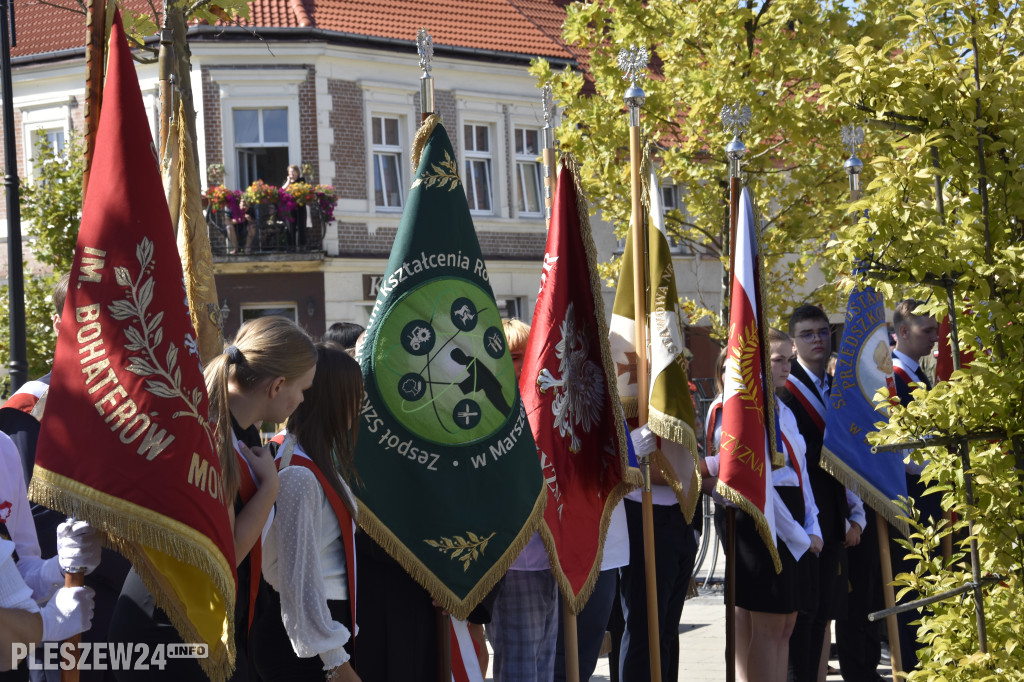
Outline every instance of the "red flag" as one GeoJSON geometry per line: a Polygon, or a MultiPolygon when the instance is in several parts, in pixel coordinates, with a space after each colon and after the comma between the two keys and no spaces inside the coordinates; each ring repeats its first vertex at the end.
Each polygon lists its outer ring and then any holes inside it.
{"type": "Polygon", "coordinates": [[[771,553],[777,570],[782,570],[776,548],[771,471],[774,461],[781,463],[776,451],[774,396],[767,361],[766,324],[762,316],[760,254],[757,225],[749,190],[743,188],[733,241],[730,295],[730,321],[724,381],[718,491],[753,517],[760,533],[771,553]]]}
{"type": "Polygon", "coordinates": [[[181,266],[138,81],[119,15],[115,15],[110,40],[108,68],[92,170],[56,351],[47,407],[42,421],[30,494],[34,501],[85,520],[104,531],[135,568],[185,641],[208,644],[209,657],[200,661],[212,680],[226,679],[233,663],[233,614],[236,587],[233,542],[196,340],[188,310],[181,266]]]}
{"type": "MultiPolygon", "coordinates": [[[[954,369],[952,358],[949,315],[946,315],[940,324],[939,330],[938,351],[936,362],[936,381],[948,381],[954,369]]],[[[973,352],[961,350],[961,368],[964,368],[972,362],[974,357],[973,352]]],[[[968,309],[967,314],[971,314],[968,309]]]]}
{"type": "Polygon", "coordinates": [[[586,203],[579,188],[574,166],[563,163],[555,194],[539,293],[520,380],[520,389],[535,439],[549,495],[541,534],[552,558],[553,571],[572,611],[579,612],[592,590],[600,569],[603,541],[613,508],[629,489],[640,483],[638,473],[628,467],[622,412],[607,344],[608,333],[586,203]]]}

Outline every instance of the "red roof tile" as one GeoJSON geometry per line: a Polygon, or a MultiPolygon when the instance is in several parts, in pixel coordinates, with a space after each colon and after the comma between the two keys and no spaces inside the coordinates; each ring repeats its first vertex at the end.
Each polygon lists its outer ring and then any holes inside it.
{"type": "MultiPolygon", "coordinates": [[[[559,38],[567,0],[404,0],[253,0],[249,20],[241,22],[247,26],[288,28],[309,25],[322,30],[379,38],[413,41],[419,27],[426,27],[439,48],[450,46],[533,56],[568,58],[574,57],[559,38]]],[[[29,0],[17,3],[18,46],[11,52],[15,56],[43,54],[81,46],[84,39],[84,15],[29,0]]],[[[129,6],[145,7],[146,0],[128,0],[129,6]]],[[[54,0],[70,7],[77,6],[76,0],[54,0]]]]}

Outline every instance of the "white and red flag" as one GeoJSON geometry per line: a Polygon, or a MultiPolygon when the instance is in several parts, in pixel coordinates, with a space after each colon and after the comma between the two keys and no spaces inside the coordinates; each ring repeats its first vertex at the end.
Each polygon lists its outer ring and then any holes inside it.
{"type": "Polygon", "coordinates": [[[782,463],[776,448],[776,431],[774,397],[767,360],[766,323],[763,317],[761,266],[758,225],[749,191],[744,187],[741,195],[737,222],[732,242],[729,333],[724,378],[718,492],[752,517],[773,558],[777,570],[782,570],[777,551],[772,495],[772,462],[782,463]]]}
{"type": "Polygon", "coordinates": [[[549,552],[554,573],[573,613],[582,608],[593,587],[600,569],[604,538],[613,508],[629,489],[640,484],[637,470],[629,470],[622,412],[608,345],[608,331],[596,265],[596,253],[589,226],[589,213],[572,164],[563,162],[555,194],[539,293],[520,379],[520,390],[535,439],[548,493],[543,525],[540,532],[549,552]]]}

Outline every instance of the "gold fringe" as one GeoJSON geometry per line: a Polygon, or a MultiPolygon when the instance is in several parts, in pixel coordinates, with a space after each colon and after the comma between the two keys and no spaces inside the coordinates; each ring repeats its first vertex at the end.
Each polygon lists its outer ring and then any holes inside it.
{"type": "Polygon", "coordinates": [[[637,397],[633,396],[623,396],[621,399],[624,416],[628,419],[630,418],[637,419],[639,414],[637,397]]]}
{"type": "Polygon", "coordinates": [[[667,459],[659,455],[655,459],[664,476],[666,467],[671,473],[671,478],[665,477],[678,483],[672,488],[688,523],[692,521],[696,509],[701,480],[698,452],[698,442],[693,428],[681,420],[660,411],[653,407],[649,407],[648,426],[662,437],[686,447],[693,458],[694,468],[688,486],[684,483],[668,464],[667,459]]]}
{"type": "MultiPolygon", "coordinates": [[[[596,271],[597,253],[593,239],[588,203],[581,183],[578,162],[572,154],[564,154],[562,161],[574,184],[581,240],[588,264],[591,291],[600,342],[602,365],[614,415],[620,455],[620,471],[622,479],[606,498],[599,525],[598,551],[589,575],[578,593],[573,594],[573,589],[559,559],[553,537],[546,523],[541,524],[539,532],[547,550],[554,575],[570,611],[575,615],[582,609],[592,593],[599,576],[607,530],[613,510],[627,492],[642,485],[641,473],[628,465],[628,447],[625,434],[625,417],[618,394],[616,376],[608,342],[609,332],[601,289],[601,281],[596,271]]],[[[564,171],[558,178],[565,179],[564,171]]]]}
{"type": "Polygon", "coordinates": [[[413,141],[411,157],[413,174],[415,176],[419,168],[420,160],[422,152],[435,127],[442,122],[439,114],[430,114],[417,131],[413,141]]]}
{"type": "Polygon", "coordinates": [[[909,537],[910,533],[909,525],[905,510],[895,501],[888,498],[833,452],[823,446],[821,452],[820,467],[848,489],[856,494],[869,506],[881,515],[905,537],[909,537]]]}
{"type": "Polygon", "coordinates": [[[215,682],[227,680],[235,666],[234,630],[235,578],[228,561],[210,538],[182,523],[149,509],[107,494],[44,468],[36,464],[28,491],[30,500],[66,515],[86,520],[95,528],[105,533],[108,543],[130,560],[159,606],[165,610],[181,636],[187,641],[199,641],[199,634],[183,616],[185,605],[173,598],[172,592],[152,568],[141,547],[148,547],[196,567],[210,577],[225,603],[227,624],[227,640],[222,647],[211,646],[209,658],[199,660],[205,672],[215,682]]]}
{"type": "Polygon", "coordinates": [[[472,611],[506,573],[532,536],[543,523],[543,513],[548,496],[547,487],[543,486],[530,514],[516,537],[496,563],[485,574],[462,600],[426,567],[422,562],[376,515],[362,500],[358,500],[358,522],[360,527],[392,557],[396,560],[409,575],[426,590],[439,605],[460,620],[466,620],[472,611]]]}
{"type": "Polygon", "coordinates": [[[214,325],[209,317],[207,303],[217,303],[216,285],[213,274],[212,250],[205,221],[201,216],[201,200],[193,193],[199,191],[198,178],[189,169],[194,170],[192,144],[185,123],[185,106],[181,101],[176,123],[178,139],[178,179],[180,198],[180,205],[178,213],[180,226],[179,249],[185,281],[190,315],[197,337],[197,343],[201,361],[204,366],[221,352],[224,346],[221,325],[214,325]],[[200,215],[195,216],[197,205],[200,215]]]}
{"type": "Polygon", "coordinates": [[[741,509],[753,518],[756,526],[761,537],[768,549],[777,574],[781,572],[782,566],[776,543],[776,539],[772,536],[771,529],[763,513],[744,496],[725,484],[720,479],[716,485],[716,491],[723,497],[741,509]]]}
{"type": "Polygon", "coordinates": [[[593,566],[579,592],[575,594],[557,554],[554,539],[546,523],[542,523],[538,531],[548,554],[553,573],[566,605],[572,614],[577,615],[584,607],[592,594],[600,575],[604,548],[611,516],[615,508],[628,492],[642,485],[640,473],[635,469],[631,469],[624,474],[624,479],[608,494],[599,524],[599,540],[598,549],[593,566]]]}

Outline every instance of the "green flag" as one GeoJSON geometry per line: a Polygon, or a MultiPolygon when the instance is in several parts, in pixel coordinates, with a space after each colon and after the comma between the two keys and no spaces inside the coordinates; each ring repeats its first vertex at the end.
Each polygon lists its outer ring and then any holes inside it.
{"type": "Polygon", "coordinates": [[[451,143],[437,116],[431,116],[418,131],[412,155],[416,174],[364,340],[358,351],[366,390],[355,457],[360,525],[451,613],[462,620],[502,576],[540,523],[546,498],[536,448],[518,390],[514,369],[470,214],[451,143]]]}

